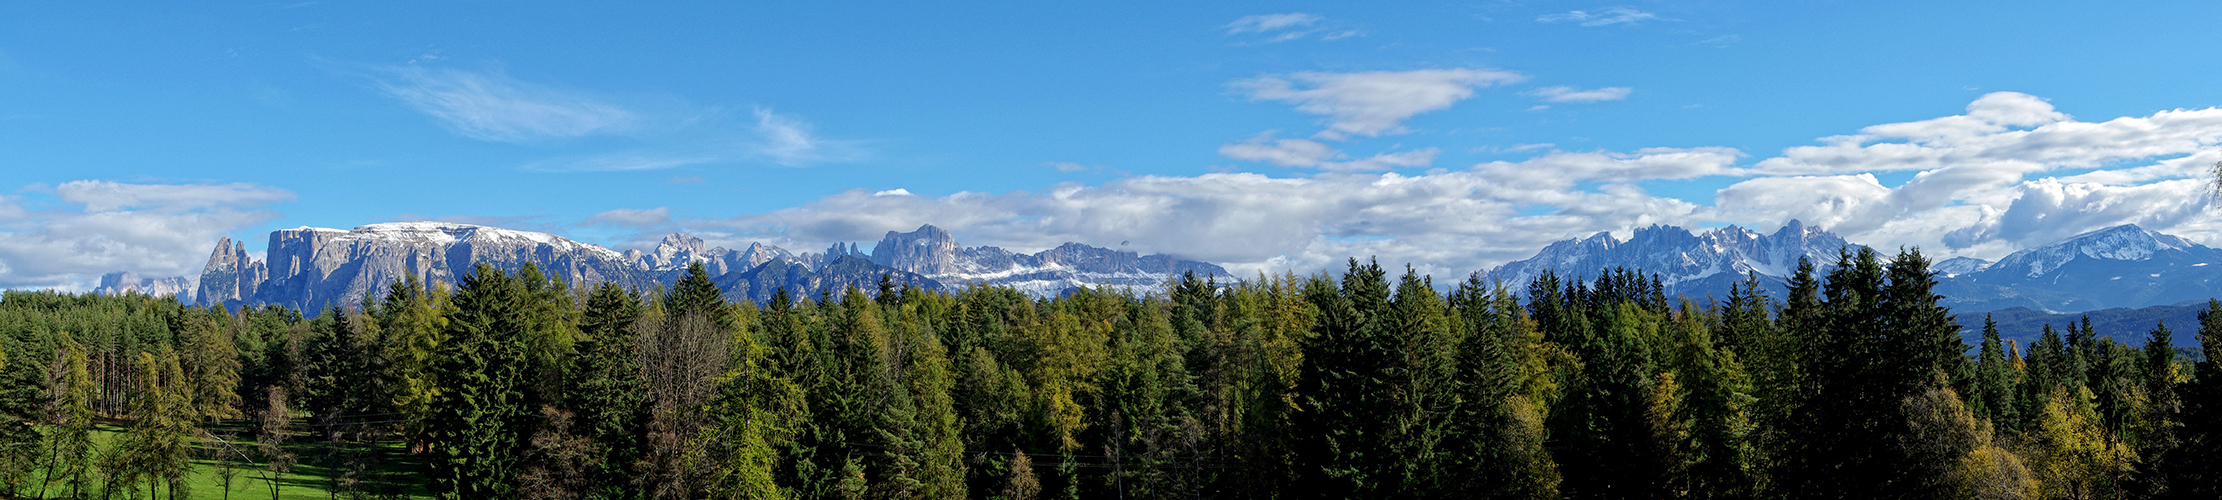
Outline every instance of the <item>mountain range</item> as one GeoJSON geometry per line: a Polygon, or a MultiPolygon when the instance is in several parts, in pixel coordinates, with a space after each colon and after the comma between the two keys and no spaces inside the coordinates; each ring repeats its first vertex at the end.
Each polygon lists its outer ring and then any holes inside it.
{"type": "Polygon", "coordinates": [[[1627,268],[1658,276],[1668,295],[1681,295],[1701,299],[1709,295],[1724,299],[1731,285],[1744,282],[1748,274],[1757,272],[1763,285],[1780,297],[1801,256],[1819,265],[1836,262],[1839,250],[1853,246],[1837,235],[1792,220],[1770,235],[1732,225],[1694,233],[1679,227],[1655,225],[1634,230],[1626,241],[1604,232],[1587,237],[1563,240],[1549,245],[1532,258],[1508,263],[1484,273],[1485,278],[1520,288],[1547,270],[1562,278],[1588,280],[1604,269],[1627,268]]]}
{"type": "MultiPolygon", "coordinates": [[[[1934,262],[1942,305],[1961,312],[1995,311],[2015,308],[2057,313],[2202,302],[2222,292],[2222,250],[2132,225],[2121,225],[2080,234],[2051,244],[2019,251],[1993,262],[1963,256],[1934,262]]],[[[1607,268],[1627,268],[1657,275],[1670,295],[1725,299],[1730,286],[1756,271],[1763,286],[1779,299],[1799,257],[1809,258],[1821,273],[1834,266],[1840,248],[1855,250],[1861,246],[1793,220],[1771,235],[1732,226],[1693,233],[1678,227],[1656,226],[1638,229],[1625,241],[1607,233],[1555,242],[1532,258],[1508,263],[1484,275],[1518,287],[1547,269],[1564,278],[1590,279],[1607,268]]],[[[1895,254],[1878,250],[1886,258],[1895,254]]]]}
{"type": "MultiPolygon", "coordinates": [[[[480,261],[512,272],[528,262],[568,283],[588,285],[610,282],[635,290],[668,286],[699,262],[730,299],[764,302],[782,288],[798,299],[854,286],[875,292],[882,274],[909,286],[933,289],[981,284],[1011,287],[1037,297],[1050,297],[1088,286],[1126,286],[1147,292],[1184,273],[1235,278],[1218,265],[1165,255],[1142,255],[1072,242],[1028,255],[992,246],[963,247],[949,232],[928,224],[910,232],[889,231],[868,253],[854,243],[836,243],[824,251],[799,253],[760,242],[737,249],[707,247],[703,239],[683,234],[666,235],[655,248],[620,252],[547,234],[457,223],[406,222],[367,225],[348,230],[303,227],[272,232],[262,260],[249,254],[244,243],[221,238],[198,277],[144,278],[126,273],[104,275],[97,292],[171,295],[202,304],[277,304],[311,311],[335,304],[352,305],[410,273],[430,282],[449,283],[480,261]]],[[[1958,256],[1933,263],[1944,305],[1962,313],[2021,309],[2035,315],[2201,303],[2222,293],[2222,250],[2128,224],[2083,233],[2051,244],[2015,252],[1995,262],[1958,256]]],[[[1626,268],[1657,275],[1669,294],[1698,299],[1725,298],[1730,286],[1756,273],[1765,289],[1780,298],[1801,256],[1825,273],[1843,249],[1859,249],[1835,234],[1793,220],[1770,234],[1732,226],[1693,231],[1661,224],[1633,230],[1626,239],[1605,233],[1554,242],[1529,258],[1484,271],[1484,278],[1519,287],[1548,270],[1565,279],[1589,279],[1603,269],[1626,268]]]]}
{"type": "Polygon", "coordinates": [[[617,251],[548,234],[457,223],[405,222],[366,225],[347,230],[304,227],[271,232],[263,260],[249,255],[243,242],[220,238],[200,277],[141,280],[123,273],[104,277],[104,290],[112,293],[135,289],[148,294],[191,288],[187,298],[201,304],[249,305],[274,304],[311,312],[335,305],[350,306],[382,293],[389,284],[412,274],[429,283],[451,284],[479,262],[514,273],[528,263],[570,284],[588,286],[611,282],[633,290],[670,286],[699,262],[730,300],[769,301],[781,288],[800,299],[855,286],[876,293],[882,275],[900,284],[930,289],[977,283],[1010,286],[1036,296],[1052,296],[1087,286],[1125,286],[1149,290],[1182,273],[1228,276],[1221,266],[1163,255],[1144,255],[1073,243],[1028,255],[989,246],[961,247],[947,231],[928,225],[907,233],[891,231],[869,254],[853,243],[833,245],[823,253],[798,253],[758,242],[741,249],[706,248],[702,239],[682,234],[668,235],[652,250],[617,251]]]}

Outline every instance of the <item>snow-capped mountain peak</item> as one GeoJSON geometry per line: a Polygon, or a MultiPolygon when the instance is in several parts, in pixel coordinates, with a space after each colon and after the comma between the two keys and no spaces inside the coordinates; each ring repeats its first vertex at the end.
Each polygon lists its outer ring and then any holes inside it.
{"type": "Polygon", "coordinates": [[[1834,262],[1839,249],[1848,244],[1843,239],[1825,231],[1810,229],[1794,219],[1770,236],[1735,225],[1694,232],[1675,226],[1654,225],[1636,229],[1625,242],[1607,232],[1553,243],[1530,259],[1508,263],[1488,272],[1489,277],[1520,287],[1549,270],[1564,279],[1588,279],[1604,269],[1625,268],[1658,275],[1661,283],[1676,291],[1710,291],[1723,280],[1739,280],[1752,271],[1778,280],[1791,275],[1800,256],[1824,266],[1834,262]]]}
{"type": "Polygon", "coordinates": [[[1992,262],[1980,259],[1968,257],[1953,257],[1930,265],[1930,270],[1940,274],[1940,276],[1949,278],[1981,271],[1991,266],[1992,262]]]}
{"type": "Polygon", "coordinates": [[[2139,261],[2151,259],[2160,254],[2204,247],[2181,238],[2144,229],[2134,224],[2127,224],[2088,232],[2051,244],[2016,252],[2002,259],[1991,267],[1995,269],[2011,269],[2030,277],[2043,276],[2079,259],[2122,261],[2139,261]]]}

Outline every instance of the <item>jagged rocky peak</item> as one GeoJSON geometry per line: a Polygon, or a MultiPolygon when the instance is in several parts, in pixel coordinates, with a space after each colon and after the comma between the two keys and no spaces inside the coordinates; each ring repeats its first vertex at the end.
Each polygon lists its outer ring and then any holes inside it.
{"type": "Polygon", "coordinates": [[[636,262],[650,270],[661,271],[682,270],[696,262],[706,262],[712,260],[712,252],[705,252],[704,241],[698,238],[678,233],[674,233],[664,237],[655,248],[653,253],[635,251],[629,252],[625,256],[628,261],[636,262]]]}
{"type": "Polygon", "coordinates": [[[228,301],[240,301],[253,297],[268,278],[268,269],[264,263],[252,259],[242,243],[223,236],[215,247],[199,279],[194,297],[205,303],[224,303],[228,301]]]}
{"type": "Polygon", "coordinates": [[[889,231],[872,251],[871,260],[876,263],[893,268],[926,275],[940,275],[964,272],[958,261],[961,248],[949,232],[929,224],[908,233],[889,231]]]}
{"type": "Polygon", "coordinates": [[[796,263],[802,262],[796,255],[780,247],[752,242],[747,248],[733,253],[733,257],[735,261],[735,272],[750,269],[775,260],[781,260],[796,263]]]}

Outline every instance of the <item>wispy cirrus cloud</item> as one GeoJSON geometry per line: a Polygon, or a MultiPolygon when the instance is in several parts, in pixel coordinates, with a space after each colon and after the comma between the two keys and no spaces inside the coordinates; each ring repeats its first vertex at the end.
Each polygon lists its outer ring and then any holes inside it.
{"type": "Polygon", "coordinates": [[[1252,35],[1263,37],[1253,43],[1267,44],[1283,42],[1319,35],[1321,40],[1329,41],[1363,35],[1362,31],[1334,26],[1322,15],[1298,12],[1254,15],[1241,17],[1221,27],[1227,35],[1252,35]]]}
{"type": "Polygon", "coordinates": [[[419,111],[435,118],[444,126],[464,136],[485,141],[521,143],[624,132],[638,125],[643,118],[633,111],[580,92],[519,81],[498,70],[481,72],[423,67],[415,65],[398,65],[379,68],[375,84],[379,90],[419,111]]]}
{"type": "Polygon", "coordinates": [[[1626,6],[1615,6],[1592,10],[1577,10],[1561,13],[1546,14],[1538,17],[1538,22],[1551,23],[1573,23],[1586,27],[1598,27],[1625,24],[1631,25],[1642,22],[1665,19],[1653,13],[1645,12],[1626,6]]]}
{"type": "Polygon", "coordinates": [[[1321,139],[1340,140],[1355,136],[1368,137],[1405,132],[1402,122],[1418,114],[1444,109],[1471,96],[1476,88],[1519,82],[1527,77],[1516,72],[1484,68],[1406,70],[1343,73],[1303,72],[1284,75],[1272,74],[1232,82],[1229,86],[1254,100],[1294,103],[1299,112],[1326,116],[1326,129],[1313,136],[1321,139]]]}
{"type": "Polygon", "coordinates": [[[647,171],[702,165],[756,162],[790,167],[853,161],[867,156],[860,141],[830,139],[815,132],[813,124],[797,116],[758,105],[742,116],[720,108],[668,103],[653,106],[617,104],[617,99],[600,97],[586,91],[518,80],[499,70],[479,71],[428,67],[413,61],[409,64],[371,68],[373,85],[381,92],[433,118],[444,127],[460,135],[484,141],[526,144],[572,140],[592,136],[618,136],[635,144],[604,151],[551,158],[526,164],[524,169],[538,171],[647,171]]]}
{"type": "Polygon", "coordinates": [[[755,130],[761,140],[752,148],[754,154],[760,155],[779,165],[794,166],[833,161],[851,161],[861,157],[862,153],[854,141],[829,140],[814,134],[812,125],[797,118],[778,114],[767,108],[756,108],[753,113],[756,120],[755,130]]]}
{"type": "Polygon", "coordinates": [[[1584,89],[1568,86],[1551,86],[1531,91],[1526,94],[1537,97],[1547,102],[1558,103],[1591,103],[1605,101],[1624,100],[1631,94],[1633,89],[1629,87],[1607,87],[1592,89],[1584,89]]]}

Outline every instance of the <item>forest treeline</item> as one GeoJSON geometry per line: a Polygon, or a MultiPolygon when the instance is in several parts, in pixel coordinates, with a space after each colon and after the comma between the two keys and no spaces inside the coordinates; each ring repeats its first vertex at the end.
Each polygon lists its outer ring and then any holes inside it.
{"type": "MultiPolygon", "coordinates": [[[[190,308],[166,299],[8,291],[0,300],[0,488],[26,498],[216,498],[187,477],[203,473],[244,480],[314,464],[330,497],[386,497],[422,492],[445,498],[1006,498],[2217,498],[2222,485],[2222,301],[2200,316],[2201,362],[2180,359],[2164,324],[2130,346],[2074,323],[2025,348],[2002,344],[1994,327],[1969,347],[1937,297],[1927,259],[1912,250],[1887,258],[1863,249],[1845,253],[1824,273],[1802,260],[1784,297],[1768,297],[1754,278],[1718,302],[1667,298],[1657,278],[1617,269],[1587,282],[1548,275],[1510,286],[1469,278],[1449,285],[1353,259],[1340,275],[1271,276],[1231,283],[1184,275],[1158,295],[1099,288],[1041,300],[1001,286],[929,291],[893,285],[757,304],[725,302],[699,265],[668,290],[576,289],[527,266],[512,273],[482,265],[451,290],[407,279],[355,308],[320,310],[190,308]]],[[[279,492],[238,487],[241,499],[279,492]]]]}

